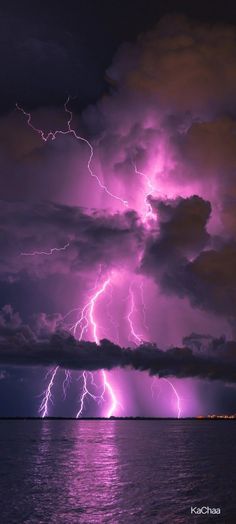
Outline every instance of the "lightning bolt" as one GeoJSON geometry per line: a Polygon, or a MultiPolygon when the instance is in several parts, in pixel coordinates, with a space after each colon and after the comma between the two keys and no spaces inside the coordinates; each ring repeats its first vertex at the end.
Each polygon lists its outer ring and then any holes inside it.
{"type": "MultiPolygon", "coordinates": [[[[152,221],[156,221],[157,217],[153,212],[152,207],[149,201],[148,202],[148,197],[152,195],[157,192],[155,187],[152,182],[150,177],[144,173],[138,170],[135,162],[132,162],[135,172],[135,173],[144,178],[145,182],[146,180],[147,189],[144,194],[145,204],[145,212],[143,216],[143,221],[148,228],[148,222],[152,221]]],[[[134,298],[131,293],[131,309],[128,318],[130,325],[130,329],[133,336],[138,342],[142,342],[141,337],[135,333],[132,320],[132,316],[134,309],[134,298]]],[[[177,414],[178,420],[181,416],[181,400],[179,395],[176,389],[170,380],[163,378],[170,386],[176,398],[177,414]]],[[[144,325],[148,332],[148,327],[146,323],[146,312],[144,300],[143,289],[143,281],[140,287],[142,307],[143,315],[144,325]]],[[[151,387],[152,397],[154,393],[153,388],[154,384],[152,382],[151,387]]]]}
{"type": "Polygon", "coordinates": [[[144,327],[147,332],[149,331],[149,326],[148,328],[147,322],[146,307],[144,297],[144,284],[143,279],[140,284],[140,288],[141,304],[142,308],[143,324],[144,327]]]}
{"type": "Polygon", "coordinates": [[[90,173],[91,177],[95,178],[100,188],[108,195],[112,198],[122,203],[126,207],[128,207],[128,201],[113,193],[108,189],[106,185],[102,182],[98,176],[93,170],[91,165],[94,155],[94,150],[92,144],[85,138],[79,135],[72,126],[73,114],[71,110],[69,110],[68,105],[70,101],[70,97],[68,97],[64,105],[64,109],[66,114],[68,114],[67,125],[66,131],[60,130],[45,132],[33,125],[31,113],[26,112],[23,108],[16,103],[16,107],[26,118],[28,126],[35,132],[38,133],[41,138],[44,142],[51,140],[55,140],[58,135],[70,135],[74,137],[77,141],[80,141],[87,145],[89,149],[89,156],[87,164],[87,168],[89,173],[90,173]]]}
{"type": "Polygon", "coordinates": [[[49,251],[41,251],[25,252],[21,252],[20,255],[23,256],[32,256],[43,255],[50,256],[54,253],[56,252],[65,251],[70,245],[70,243],[66,243],[63,247],[58,248],[56,247],[52,248],[51,247],[49,251]]]}
{"type": "MultiPolygon", "coordinates": [[[[75,139],[85,144],[89,151],[87,166],[88,171],[91,177],[95,179],[100,189],[112,198],[120,202],[126,207],[128,207],[128,201],[113,193],[109,189],[101,180],[93,170],[94,149],[91,143],[85,138],[79,135],[72,126],[73,116],[72,112],[68,107],[70,100],[69,96],[64,105],[65,112],[68,116],[66,124],[66,130],[59,130],[46,132],[38,128],[33,124],[31,114],[27,112],[16,103],[16,106],[26,119],[28,126],[39,135],[42,141],[46,142],[55,140],[58,135],[70,135],[75,139]]],[[[69,327],[76,338],[79,329],[79,340],[82,340],[88,330],[92,331],[93,339],[99,346],[98,325],[95,316],[95,311],[96,305],[101,296],[105,294],[111,282],[110,276],[103,283],[94,293],[82,309],[79,318],[69,327]]],[[[90,385],[98,387],[95,383],[93,374],[85,371],[82,374],[83,386],[80,401],[80,408],[77,414],[77,418],[80,417],[84,409],[85,400],[87,396],[99,402],[103,400],[106,392],[109,395],[110,401],[106,416],[109,417],[115,412],[118,405],[120,405],[113,388],[109,381],[105,370],[101,370],[103,389],[101,395],[94,395],[90,390],[88,386],[88,381],[90,376],[90,385]]],[[[138,169],[135,163],[132,162],[135,173],[144,179],[146,187],[144,194],[144,211],[142,215],[143,222],[148,229],[150,222],[157,218],[153,211],[148,197],[154,194],[156,189],[150,177],[138,169]]],[[[127,317],[130,333],[130,337],[137,346],[143,343],[143,337],[136,330],[134,324],[134,316],[136,309],[134,290],[131,283],[128,295],[130,305],[127,317]]],[[[49,371],[50,379],[47,387],[42,395],[43,397],[39,409],[39,413],[41,413],[43,418],[48,415],[49,403],[53,403],[52,390],[59,367],[58,366],[49,371]]],[[[63,247],[54,247],[44,251],[21,252],[20,256],[36,256],[40,255],[51,256],[56,252],[65,251],[71,243],[67,242],[63,247]]],[[[170,380],[163,378],[170,386],[176,398],[178,419],[181,415],[181,400],[176,389],[170,380]]],[[[146,312],[143,293],[143,281],[140,288],[143,319],[144,327],[148,332],[148,327],[146,321],[146,312]]],[[[65,399],[71,378],[70,371],[65,371],[65,377],[63,383],[63,394],[65,399]]],[[[78,307],[68,313],[64,318],[68,316],[74,311],[79,311],[78,307]]]]}
{"type": "Polygon", "coordinates": [[[134,166],[135,173],[144,178],[147,188],[144,194],[145,210],[144,214],[143,215],[143,219],[144,223],[146,223],[151,220],[156,220],[156,216],[153,212],[152,207],[149,201],[148,202],[148,197],[153,195],[156,190],[156,189],[151,180],[149,176],[142,172],[138,170],[135,162],[132,162],[133,168],[134,166]]]}
{"type": "MultiPolygon", "coordinates": [[[[154,398],[154,393],[156,392],[154,392],[156,384],[157,384],[157,379],[158,381],[157,377],[153,377],[153,379],[151,383],[151,390],[152,398],[154,398]]],[[[159,387],[158,389],[158,393],[156,397],[156,398],[159,397],[159,396],[161,392],[161,388],[159,387]]]]}
{"type": "MultiPolygon", "coordinates": [[[[78,418],[81,416],[84,409],[85,400],[87,396],[88,396],[94,400],[99,402],[103,400],[104,400],[103,393],[99,396],[92,394],[88,388],[88,373],[85,371],[84,370],[82,374],[83,382],[83,386],[81,395],[80,400],[80,407],[77,413],[76,418],[78,418]]],[[[91,382],[94,386],[94,381],[92,381],[91,382]]],[[[91,375],[93,375],[92,372],[91,375]]]]}
{"type": "Polygon", "coordinates": [[[141,335],[138,334],[135,330],[134,326],[133,315],[136,309],[135,304],[134,293],[132,287],[132,283],[129,287],[129,288],[130,308],[128,313],[127,318],[130,330],[130,337],[134,342],[137,346],[141,344],[143,340],[142,341],[141,335]]]}
{"type": "Polygon", "coordinates": [[[71,374],[69,370],[65,370],[65,377],[62,385],[63,391],[63,399],[66,400],[67,392],[69,387],[72,380],[72,378],[71,374]]]}
{"type": "MultiPolygon", "coordinates": [[[[158,381],[157,377],[153,377],[153,379],[151,385],[151,390],[152,398],[154,398],[154,390],[157,382],[158,382],[160,387],[160,381],[165,381],[168,383],[172,390],[176,399],[176,403],[177,417],[179,420],[181,417],[182,412],[181,403],[181,399],[176,389],[173,384],[170,380],[163,377],[161,377],[158,381]]],[[[157,397],[159,397],[161,392],[161,388],[159,387],[158,393],[157,397]]]]}
{"type": "MultiPolygon", "coordinates": [[[[75,324],[74,328],[75,332],[80,325],[81,328],[81,322],[86,318],[85,324],[82,326],[80,335],[79,340],[81,340],[84,332],[84,329],[90,327],[92,331],[92,338],[98,346],[100,344],[98,336],[98,327],[97,322],[95,318],[95,307],[100,296],[104,294],[112,279],[109,276],[103,283],[99,289],[95,292],[91,298],[84,307],[80,318],[75,324]]],[[[111,401],[106,416],[108,418],[114,413],[117,407],[118,403],[115,393],[107,377],[105,370],[102,370],[101,372],[103,380],[103,391],[101,396],[102,400],[106,391],[108,392],[111,401]]],[[[87,387],[87,374],[86,372],[83,373],[84,383],[80,404],[80,408],[76,416],[77,419],[81,416],[84,406],[84,401],[87,395],[91,396],[96,399],[98,398],[90,393],[87,387]]]]}
{"type": "Polygon", "coordinates": [[[42,418],[44,418],[49,415],[48,414],[48,407],[49,403],[53,404],[52,391],[53,386],[54,384],[54,380],[56,376],[59,366],[57,366],[48,373],[52,376],[51,377],[49,383],[46,389],[43,393],[42,396],[43,396],[42,401],[39,408],[39,412],[42,416],[42,418]]]}
{"type": "MultiPolygon", "coordinates": [[[[176,402],[177,416],[178,419],[181,418],[182,409],[181,406],[181,399],[176,389],[170,380],[165,378],[162,378],[159,380],[163,380],[167,382],[171,388],[176,398],[176,402]]],[[[153,377],[153,379],[151,385],[151,390],[152,398],[154,398],[154,388],[156,384],[157,378],[158,377],[153,377]]],[[[146,318],[145,314],[146,310],[145,307],[144,298],[142,294],[142,303],[144,318],[144,326],[145,324],[146,318]]],[[[159,387],[158,396],[159,397],[161,390],[159,387]]]]}
{"type": "Polygon", "coordinates": [[[177,418],[180,419],[182,410],[181,409],[181,400],[179,395],[176,389],[170,380],[166,379],[167,378],[162,378],[162,380],[165,380],[171,387],[174,394],[176,398],[177,410],[177,418]]]}

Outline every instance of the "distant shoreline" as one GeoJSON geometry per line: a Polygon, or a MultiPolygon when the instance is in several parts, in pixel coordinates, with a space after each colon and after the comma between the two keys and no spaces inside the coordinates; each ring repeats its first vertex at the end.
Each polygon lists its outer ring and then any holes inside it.
{"type": "Polygon", "coordinates": [[[94,421],[100,421],[129,420],[133,420],[131,421],[140,420],[174,421],[207,421],[231,420],[236,420],[236,415],[234,418],[229,416],[223,417],[225,416],[203,417],[184,417],[179,419],[175,417],[112,417],[108,418],[104,417],[82,417],[78,418],[72,417],[49,417],[41,418],[43,417],[0,417],[0,421],[9,420],[38,420],[42,421],[49,420],[64,420],[85,421],[91,420],[94,421]]]}

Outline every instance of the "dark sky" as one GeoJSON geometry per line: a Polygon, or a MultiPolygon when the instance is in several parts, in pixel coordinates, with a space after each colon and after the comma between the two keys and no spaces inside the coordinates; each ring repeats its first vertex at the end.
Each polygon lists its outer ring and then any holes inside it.
{"type": "Polygon", "coordinates": [[[73,110],[80,110],[90,103],[94,103],[108,87],[105,81],[105,70],[110,65],[113,55],[121,43],[135,40],[139,34],[152,28],[161,17],[168,13],[183,13],[191,17],[208,22],[221,21],[232,23],[236,22],[236,5],[231,2],[176,1],[170,0],[161,1],[155,0],[70,0],[66,2],[52,0],[48,2],[12,1],[1,2],[0,11],[0,54],[1,66],[0,109],[2,113],[12,109],[16,100],[31,109],[43,105],[61,105],[68,93],[78,97],[73,110]]]}

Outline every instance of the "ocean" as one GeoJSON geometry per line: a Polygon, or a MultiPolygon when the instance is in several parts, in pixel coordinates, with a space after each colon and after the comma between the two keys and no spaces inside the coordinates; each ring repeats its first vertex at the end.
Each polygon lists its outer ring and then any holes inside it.
{"type": "Polygon", "coordinates": [[[212,522],[236,523],[236,421],[159,420],[0,420],[0,524],[7,524],[150,524],[184,524],[212,522]],[[195,514],[196,508],[220,508],[221,514],[195,514]]]}

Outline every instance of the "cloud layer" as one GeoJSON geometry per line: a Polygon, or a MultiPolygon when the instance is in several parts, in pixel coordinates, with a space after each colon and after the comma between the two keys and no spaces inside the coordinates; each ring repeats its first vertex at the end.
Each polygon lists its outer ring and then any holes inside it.
{"type": "Polygon", "coordinates": [[[10,306],[4,306],[0,316],[0,364],[16,366],[58,366],[62,368],[74,370],[87,370],[94,371],[104,369],[110,370],[114,368],[129,368],[141,371],[147,371],[151,375],[157,375],[161,377],[173,376],[179,378],[196,377],[211,380],[220,380],[226,382],[236,382],[236,341],[227,342],[224,338],[219,339],[193,334],[183,340],[188,344],[183,347],[177,347],[162,351],[154,344],[144,343],[134,349],[124,348],[105,339],[101,340],[99,347],[95,342],[78,341],[68,332],[56,329],[61,319],[55,316],[50,318],[41,315],[36,319],[34,329],[22,322],[18,314],[14,313],[10,306]]]}

